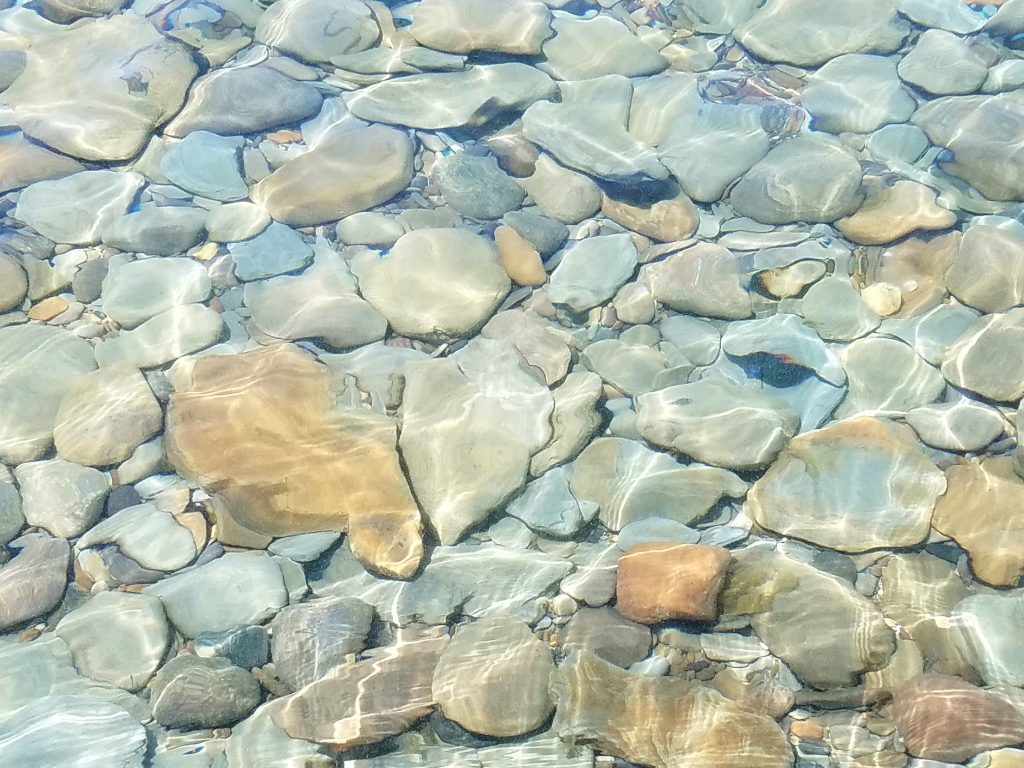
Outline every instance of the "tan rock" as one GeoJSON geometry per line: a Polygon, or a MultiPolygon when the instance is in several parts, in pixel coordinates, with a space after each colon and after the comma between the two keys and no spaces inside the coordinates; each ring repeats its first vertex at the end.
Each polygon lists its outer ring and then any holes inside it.
{"type": "Polygon", "coordinates": [[[885,317],[895,314],[902,307],[902,296],[898,287],[885,283],[876,283],[864,288],[861,292],[861,299],[868,308],[879,315],[885,317]]]}
{"type": "Polygon", "coordinates": [[[609,218],[630,230],[659,241],[668,242],[683,240],[692,236],[697,230],[699,223],[699,213],[696,207],[685,193],[681,191],[674,197],[658,201],[648,205],[613,198],[603,194],[601,210],[609,218]]]}
{"type": "Polygon", "coordinates": [[[599,751],[656,768],[789,768],[794,760],[786,737],[773,720],[727,700],[718,692],[702,684],[669,677],[653,677],[631,674],[583,650],[572,654],[552,676],[551,688],[557,707],[552,729],[564,739],[573,739],[593,744],[599,751]]]}
{"type": "Polygon", "coordinates": [[[908,180],[901,180],[890,186],[880,185],[872,190],[857,211],[850,216],[837,221],[836,225],[845,236],[855,242],[866,244],[882,244],[892,242],[917,230],[937,230],[949,228],[956,222],[956,215],[951,211],[936,204],[937,193],[923,184],[908,180]]]}
{"type": "Polygon", "coordinates": [[[892,717],[897,723],[910,754],[923,759],[951,763],[960,763],[985,750],[1024,743],[1024,719],[1006,700],[956,677],[928,672],[906,683],[895,691],[893,696],[892,717]]]}
{"type": "Polygon", "coordinates": [[[902,307],[894,316],[902,318],[917,316],[940,304],[946,295],[944,277],[960,247],[961,233],[955,231],[927,239],[911,237],[878,253],[869,253],[859,266],[857,276],[865,286],[881,282],[894,286],[900,291],[902,307]]]}
{"type": "Polygon", "coordinates": [[[541,54],[541,42],[552,36],[551,15],[545,4],[536,0],[424,0],[415,7],[410,33],[422,45],[454,53],[467,53],[478,50],[531,55],[541,54]]]}
{"type": "Polygon", "coordinates": [[[311,683],[292,695],[277,699],[266,706],[274,722],[292,738],[332,745],[339,750],[375,743],[404,731],[416,721],[430,714],[436,708],[431,687],[435,666],[448,641],[444,628],[437,628],[398,642],[394,645],[370,651],[366,660],[337,668],[330,676],[311,683]]]}
{"type": "Polygon", "coordinates": [[[1024,768],[1024,750],[1018,749],[1000,749],[989,752],[983,756],[988,758],[987,764],[988,768],[1024,768]]]}
{"type": "Polygon", "coordinates": [[[825,730],[821,725],[814,721],[810,720],[794,720],[790,725],[789,731],[791,735],[803,739],[822,739],[825,735],[825,730]]]}
{"type": "Polygon", "coordinates": [[[621,614],[632,620],[648,624],[671,619],[714,619],[718,616],[717,600],[725,579],[730,553],[725,548],[669,543],[646,543],[631,547],[618,561],[617,606],[621,614]]]}
{"type": "Polygon", "coordinates": [[[519,285],[530,286],[541,286],[548,280],[543,264],[536,249],[512,227],[502,225],[496,229],[494,236],[499,256],[499,262],[511,279],[519,285]]]}
{"type": "Polygon", "coordinates": [[[535,203],[545,215],[566,224],[575,224],[594,214],[600,209],[602,195],[599,187],[589,176],[566,168],[547,154],[541,154],[536,160],[534,174],[520,182],[535,203]]]}
{"type": "Polygon", "coordinates": [[[762,287],[771,295],[780,298],[787,298],[799,296],[807,287],[823,277],[826,272],[826,263],[816,260],[802,260],[786,266],[769,270],[759,273],[757,277],[762,287]]]}
{"type": "Polygon", "coordinates": [[[68,302],[63,298],[59,296],[53,296],[39,302],[31,307],[28,313],[28,319],[46,322],[58,316],[69,308],[68,302]]]}
{"type": "Polygon", "coordinates": [[[163,412],[147,381],[137,368],[125,365],[116,365],[102,368],[77,378],[61,401],[54,430],[54,441],[59,455],[69,461],[90,466],[106,466],[126,461],[136,448],[158,432],[162,426],[163,412]]]}
{"type": "Polygon", "coordinates": [[[698,243],[692,247],[670,255],[663,260],[644,265],[640,271],[640,281],[648,286],[656,300],[675,310],[704,316],[728,319],[744,319],[752,314],[751,297],[744,287],[747,280],[741,275],[735,254],[714,243],[698,243]]]}
{"type": "Polygon", "coordinates": [[[257,184],[252,193],[253,202],[262,204],[275,220],[294,226],[308,226],[336,220],[373,207],[385,202],[403,190],[412,180],[414,145],[405,132],[387,126],[375,125],[348,131],[336,130],[328,132],[321,141],[308,152],[289,161],[257,184]]]}
{"type": "Polygon", "coordinates": [[[947,289],[961,302],[984,312],[1000,312],[1024,303],[1024,235],[1019,224],[1013,222],[1016,226],[975,225],[967,229],[945,278],[947,289]]]}
{"type": "Polygon", "coordinates": [[[350,548],[369,569],[400,578],[410,577],[419,565],[422,554],[420,515],[395,451],[396,425],[391,419],[362,409],[336,409],[328,370],[288,344],[234,355],[197,359],[187,387],[172,396],[167,415],[166,454],[177,470],[213,494],[237,523],[255,532],[275,536],[322,530],[348,531],[350,548]]]}
{"type": "Polygon", "coordinates": [[[997,586],[1017,586],[1024,575],[1024,482],[1014,473],[1010,457],[996,457],[979,464],[957,464],[946,470],[947,490],[936,505],[932,523],[936,530],[955,539],[970,555],[972,572],[981,580],[997,586]]]}

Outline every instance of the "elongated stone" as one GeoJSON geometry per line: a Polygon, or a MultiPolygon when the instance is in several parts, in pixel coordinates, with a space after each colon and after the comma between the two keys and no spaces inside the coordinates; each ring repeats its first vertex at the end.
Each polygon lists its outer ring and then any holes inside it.
{"type": "Polygon", "coordinates": [[[66,539],[51,537],[43,533],[30,533],[14,540],[8,546],[16,552],[15,557],[0,567],[0,630],[14,626],[43,614],[56,607],[63,595],[67,584],[70,552],[66,539]]]}

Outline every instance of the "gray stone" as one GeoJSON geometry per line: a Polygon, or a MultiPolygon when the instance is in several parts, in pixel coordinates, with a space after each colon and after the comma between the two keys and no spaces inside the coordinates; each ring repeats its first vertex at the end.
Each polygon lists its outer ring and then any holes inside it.
{"type": "Polygon", "coordinates": [[[3,466],[0,470],[0,547],[5,545],[18,535],[25,523],[25,519],[21,510],[21,498],[13,477],[7,468],[3,466]]]}
{"type": "Polygon", "coordinates": [[[427,229],[410,232],[403,236],[384,257],[369,251],[356,255],[352,265],[363,295],[387,320],[397,333],[423,338],[470,335],[486,322],[510,289],[509,278],[499,264],[496,248],[487,239],[464,230],[448,229],[427,229]]]}
{"type": "Polygon", "coordinates": [[[894,0],[894,5],[899,12],[911,20],[923,26],[937,28],[961,34],[968,34],[975,31],[984,24],[985,18],[980,13],[956,0],[894,0]]]}
{"type": "Polygon", "coordinates": [[[340,242],[349,245],[365,245],[383,247],[390,247],[405,233],[405,229],[395,218],[382,213],[366,211],[352,214],[339,221],[336,227],[336,234],[340,242]]]}
{"type": "Polygon", "coordinates": [[[860,294],[847,277],[831,277],[820,280],[809,288],[800,302],[799,309],[805,324],[816,332],[823,339],[833,341],[850,341],[864,336],[877,328],[882,319],[864,303],[860,294]]]}
{"type": "Polygon", "coordinates": [[[564,243],[568,236],[568,229],[564,224],[536,213],[536,209],[511,211],[504,216],[501,221],[514,229],[535,248],[541,256],[547,256],[552,254],[564,243]]]}
{"type": "Polygon", "coordinates": [[[598,505],[591,501],[580,501],[573,496],[569,487],[570,470],[564,465],[550,470],[536,479],[527,484],[522,494],[511,501],[506,509],[506,513],[521,520],[539,534],[562,538],[572,537],[597,514],[598,505]]]}
{"type": "Polygon", "coordinates": [[[248,189],[240,172],[240,158],[243,141],[240,137],[225,137],[206,131],[198,130],[188,134],[184,139],[169,146],[165,151],[160,161],[161,170],[170,182],[198,196],[226,202],[244,199],[248,196],[248,189]]]}
{"type": "Polygon", "coordinates": [[[968,94],[977,91],[985,81],[988,73],[988,67],[984,59],[964,39],[944,30],[928,29],[920,36],[911,51],[900,61],[898,69],[902,79],[934,95],[968,94]]]}
{"type": "Polygon", "coordinates": [[[211,295],[211,281],[203,265],[188,258],[153,258],[127,262],[113,261],[103,282],[103,312],[124,328],[134,328],[162,312],[184,305],[206,301],[211,295]]]}
{"type": "Polygon", "coordinates": [[[796,432],[799,425],[799,418],[794,410],[785,402],[755,389],[736,385],[724,380],[708,378],[694,383],[677,385],[637,397],[637,426],[644,438],[653,443],[702,462],[733,469],[751,469],[769,465],[796,432]]]}
{"type": "Polygon", "coordinates": [[[197,556],[197,542],[189,529],[180,524],[171,512],[159,508],[156,502],[147,502],[126,507],[112,513],[85,532],[76,543],[77,550],[109,544],[116,544],[120,552],[134,560],[139,566],[153,571],[174,572],[190,564],[197,556]]]}
{"type": "Polygon", "coordinates": [[[1002,312],[1024,303],[1024,227],[1014,220],[1005,220],[995,224],[976,224],[966,229],[957,252],[945,276],[946,288],[961,302],[984,312],[1002,312]]]}
{"type": "Polygon", "coordinates": [[[950,619],[955,630],[954,638],[957,645],[971,665],[978,671],[987,685],[998,685],[1019,686],[1024,685],[1024,649],[1015,641],[1024,627],[1024,591],[1012,590],[1004,593],[982,594],[967,596],[952,611],[950,619]]]}
{"type": "Polygon", "coordinates": [[[239,625],[258,623],[271,617],[289,601],[280,568],[265,552],[245,553],[229,553],[212,561],[174,575],[146,588],[145,592],[159,597],[172,623],[186,637],[193,638],[203,632],[223,631],[239,625]]]}
{"type": "Polygon", "coordinates": [[[730,195],[731,204],[738,213],[766,224],[782,224],[796,222],[830,222],[851,214],[858,208],[862,199],[860,166],[854,154],[834,140],[822,137],[813,138],[800,136],[780,143],[739,180],[730,195]]]}
{"type": "Polygon", "coordinates": [[[329,674],[331,670],[345,663],[349,657],[364,650],[375,612],[373,606],[356,599],[342,597],[317,600],[284,608],[271,623],[272,635],[271,648],[275,671],[280,680],[293,690],[297,690],[329,674]]]}
{"type": "Polygon", "coordinates": [[[580,362],[599,375],[605,381],[627,395],[638,395],[656,389],[659,375],[666,370],[667,364],[665,355],[656,348],[646,344],[630,344],[618,339],[605,339],[586,346],[580,356],[580,362]]]}
{"type": "Polygon", "coordinates": [[[216,242],[232,242],[250,239],[264,231],[271,222],[271,217],[264,208],[253,203],[242,201],[219,206],[210,212],[206,221],[206,228],[209,239],[216,242]]]}
{"type": "Polygon", "coordinates": [[[143,177],[135,173],[106,170],[94,170],[77,173],[59,180],[37,182],[21,192],[14,216],[54,242],[88,245],[99,243],[104,230],[116,219],[126,213],[144,182],[143,177]]]}
{"type": "Polygon", "coordinates": [[[630,522],[650,518],[665,518],[687,524],[699,519],[724,497],[742,497],[748,487],[738,476],[724,469],[694,465],[682,465],[669,455],[651,450],[641,442],[616,437],[593,440],[574,462],[570,488],[576,499],[593,501],[599,504],[601,522],[612,531],[618,531],[630,522]]]}
{"type": "Polygon", "coordinates": [[[196,208],[164,206],[160,207],[147,207],[116,219],[101,233],[104,244],[123,251],[159,256],[173,256],[183,253],[199,243],[206,224],[206,212],[196,208]]]}
{"type": "Polygon", "coordinates": [[[862,412],[888,412],[903,413],[912,408],[933,402],[944,392],[946,384],[939,372],[919,357],[909,345],[894,339],[873,336],[852,342],[843,351],[841,357],[848,379],[848,394],[834,414],[840,419],[862,412]]]}
{"type": "Polygon", "coordinates": [[[614,74],[635,77],[657,73],[668,67],[668,61],[653,48],[643,43],[621,22],[609,16],[599,15],[586,20],[567,15],[555,17],[552,26],[556,34],[543,45],[545,60],[537,66],[559,80],[578,81],[614,74]]]}
{"type": "Polygon", "coordinates": [[[42,533],[30,533],[10,541],[8,547],[15,552],[14,558],[0,566],[0,630],[5,630],[48,612],[57,606],[64,594],[67,584],[70,553],[67,541],[61,538],[54,538],[42,533]]]}
{"type": "Polygon", "coordinates": [[[255,678],[248,672],[221,658],[204,658],[192,655],[183,655],[173,659],[160,669],[151,685],[154,717],[159,724],[167,728],[195,729],[214,728],[232,724],[250,714],[260,702],[261,688],[255,678]]]}
{"type": "MultiPolygon", "coordinates": [[[[809,77],[800,103],[812,115],[814,128],[836,134],[846,131],[869,133],[888,123],[902,123],[909,119],[918,106],[915,99],[899,80],[896,64],[893,60],[877,56],[857,54],[849,54],[832,59],[809,77]]],[[[900,65],[901,73],[906,60],[900,65]]],[[[932,33],[927,31],[921,39],[932,33]]]]}
{"type": "Polygon", "coordinates": [[[228,248],[235,264],[235,275],[239,280],[246,281],[257,280],[299,270],[308,265],[313,257],[313,251],[293,229],[279,222],[272,222],[267,228],[249,240],[230,244],[228,248]]]}
{"type": "Polygon", "coordinates": [[[96,347],[96,358],[101,365],[107,366],[125,363],[140,368],[150,368],[157,367],[181,357],[209,347],[219,339],[224,329],[224,322],[220,314],[201,304],[187,304],[169,309],[146,321],[136,328],[105,339],[96,347]]]}
{"type": "Polygon", "coordinates": [[[600,426],[602,420],[596,406],[602,395],[602,384],[600,378],[592,372],[574,371],[568,375],[562,383],[552,391],[554,402],[552,414],[552,438],[543,448],[531,457],[530,475],[539,476],[552,467],[576,457],[587,444],[600,426]]]}
{"type": "Polygon", "coordinates": [[[952,384],[974,392],[988,399],[1004,402],[1018,402],[1024,394],[1024,309],[1013,309],[1005,313],[986,315],[975,320],[946,351],[941,366],[942,375],[952,384]]]}
{"type": "Polygon", "coordinates": [[[392,79],[345,95],[345,102],[351,113],[365,120],[389,123],[430,130],[469,125],[481,125],[497,115],[524,109],[535,101],[553,97],[557,91],[555,84],[547,75],[532,67],[517,62],[488,65],[478,65],[459,72],[421,74],[392,79]]]}
{"type": "Polygon", "coordinates": [[[566,654],[581,650],[587,650],[602,659],[623,668],[627,668],[648,656],[652,643],[652,633],[648,627],[628,620],[612,608],[584,608],[577,612],[568,623],[561,637],[561,646],[566,654]]]}
{"type": "Polygon", "coordinates": [[[67,643],[79,672],[91,678],[135,692],[145,686],[162,661],[170,639],[169,627],[160,601],[149,595],[120,592],[100,592],[62,618],[55,628],[55,634],[67,643]]]}
{"type": "Polygon", "coordinates": [[[30,525],[44,528],[56,536],[67,538],[79,536],[94,524],[102,513],[104,501],[109,490],[108,477],[98,470],[69,462],[59,458],[26,463],[16,467],[15,474],[21,489],[23,514],[30,525]]]}
{"type": "Polygon", "coordinates": [[[512,343],[528,363],[541,371],[547,384],[554,384],[565,378],[571,359],[570,347],[572,343],[572,337],[549,320],[532,311],[515,308],[501,312],[492,317],[481,330],[481,337],[492,339],[503,339],[512,343]]]}
{"type": "Polygon", "coordinates": [[[941,304],[920,315],[907,319],[893,318],[885,319],[879,329],[882,333],[901,339],[910,344],[921,357],[933,365],[940,364],[950,345],[957,340],[978,317],[978,313],[965,306],[949,304],[941,304]]]}
{"type": "Polygon", "coordinates": [[[632,276],[637,264],[637,254],[636,247],[627,233],[587,238],[571,245],[564,252],[558,265],[549,277],[548,296],[553,303],[567,304],[574,312],[581,312],[608,301],[623,284],[632,276]]]}
{"type": "Polygon", "coordinates": [[[825,345],[817,334],[801,322],[799,316],[778,314],[764,319],[730,324],[722,338],[722,351],[733,357],[742,358],[763,354],[785,357],[790,364],[806,368],[812,371],[823,380],[838,386],[846,383],[846,376],[841,364],[830,348],[825,345]]]}
{"type": "Polygon", "coordinates": [[[480,157],[461,152],[446,157],[439,157],[435,162],[432,174],[446,201],[462,215],[476,219],[497,219],[521,205],[525,194],[523,190],[511,177],[498,167],[497,160],[492,157],[480,157]]]}
{"type": "Polygon", "coordinates": [[[376,44],[380,36],[380,30],[369,7],[358,0],[343,0],[339,2],[324,0],[283,0],[272,5],[261,16],[255,30],[255,40],[310,62],[329,62],[332,57],[366,50],[376,44]]]}
{"type": "Polygon", "coordinates": [[[168,136],[183,137],[193,131],[203,130],[230,136],[262,132],[280,125],[290,124],[314,115],[319,111],[323,100],[318,90],[310,84],[297,81],[271,67],[251,66],[215,70],[199,78],[192,86],[187,102],[175,118],[163,128],[168,136]]]}
{"type": "Polygon", "coordinates": [[[312,562],[318,558],[338,541],[340,534],[332,531],[323,531],[292,535],[275,539],[268,547],[269,552],[287,557],[295,562],[302,563],[312,562]]]}
{"type": "Polygon", "coordinates": [[[270,655],[270,644],[267,629],[261,626],[250,625],[226,630],[222,632],[205,632],[196,637],[193,644],[196,654],[201,657],[222,657],[244,670],[264,666],[268,662],[270,655]]]}
{"type": "Polygon", "coordinates": [[[4,253],[0,253],[0,314],[20,307],[24,301],[28,288],[28,278],[19,261],[12,256],[4,253]]]}
{"type": "Polygon", "coordinates": [[[674,520],[658,517],[649,517],[629,523],[622,528],[616,540],[616,548],[622,552],[627,552],[634,546],[641,544],[654,543],[677,542],[687,544],[698,544],[701,539],[701,533],[690,527],[674,520]]]}
{"type": "Polygon", "coordinates": [[[90,259],[82,264],[73,277],[72,288],[75,299],[83,303],[91,303],[101,298],[102,288],[102,283],[108,271],[109,259],[105,258],[90,259]]]}
{"type": "Polygon", "coordinates": [[[750,295],[744,287],[745,282],[736,257],[731,251],[713,243],[698,243],[690,248],[671,254],[663,260],[645,264],[640,270],[639,281],[648,287],[655,300],[675,310],[700,315],[730,319],[744,319],[752,314],[752,303],[750,295]]]}
{"type": "Polygon", "coordinates": [[[906,423],[912,427],[924,443],[940,450],[957,451],[980,451],[996,439],[1006,427],[1005,419],[999,411],[970,398],[963,397],[949,402],[923,405],[909,410],[906,415],[906,423]]]}
{"type": "Polygon", "coordinates": [[[5,192],[20,188],[39,181],[60,178],[86,170],[85,166],[70,157],[52,151],[28,138],[22,131],[13,130],[0,137],[0,190],[5,192]]]}

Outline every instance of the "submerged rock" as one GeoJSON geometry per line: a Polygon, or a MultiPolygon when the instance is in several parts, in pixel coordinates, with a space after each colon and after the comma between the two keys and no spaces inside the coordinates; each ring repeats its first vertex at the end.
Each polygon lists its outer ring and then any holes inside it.
{"type": "Polygon", "coordinates": [[[98,243],[104,230],[116,219],[128,210],[145,179],[134,172],[119,172],[108,170],[91,170],[81,172],[58,180],[37,182],[21,192],[14,215],[44,236],[56,242],[88,245],[98,243]]]}
{"type": "Polygon", "coordinates": [[[327,63],[332,57],[362,51],[374,46],[380,38],[380,30],[371,9],[359,0],[279,0],[263,12],[255,29],[255,40],[310,62],[327,63]]]}
{"type": "Polygon", "coordinates": [[[0,566],[0,630],[5,630],[48,612],[57,606],[63,596],[67,585],[70,550],[66,540],[49,536],[43,533],[29,533],[12,541],[8,546],[16,553],[14,558],[0,566]]]}
{"type": "Polygon", "coordinates": [[[262,692],[258,682],[250,673],[221,658],[205,658],[193,655],[181,655],[171,660],[159,670],[151,685],[154,719],[162,726],[169,728],[191,729],[214,728],[234,723],[250,714],[260,702],[262,692]]]}
{"type": "Polygon", "coordinates": [[[536,0],[424,0],[415,6],[410,33],[422,45],[453,53],[469,53],[473,51],[492,51],[513,54],[536,55],[541,53],[541,43],[553,34],[551,27],[551,14],[545,4],[536,0]]]}
{"type": "Polygon", "coordinates": [[[668,61],[653,48],[643,43],[621,22],[609,16],[599,15],[587,20],[565,15],[555,17],[552,25],[555,35],[543,45],[544,61],[538,66],[559,80],[578,81],[614,74],[635,77],[657,73],[668,67],[668,61]]]}
{"type": "Polygon", "coordinates": [[[946,380],[955,386],[964,388],[992,400],[1004,402],[1018,402],[1024,394],[1024,309],[1012,309],[1005,313],[986,315],[975,320],[946,351],[942,361],[941,371],[946,380]]]}
{"type": "Polygon", "coordinates": [[[888,123],[902,123],[909,119],[918,105],[912,95],[900,82],[895,61],[878,56],[855,54],[837,56],[810,75],[800,102],[813,118],[814,127],[836,134],[846,131],[869,133],[888,123]]]}
{"type": "Polygon", "coordinates": [[[665,543],[646,543],[632,546],[619,558],[616,589],[617,599],[616,608],[627,618],[647,625],[667,620],[712,620],[718,617],[718,597],[724,583],[730,555],[724,548],[665,543]]]}

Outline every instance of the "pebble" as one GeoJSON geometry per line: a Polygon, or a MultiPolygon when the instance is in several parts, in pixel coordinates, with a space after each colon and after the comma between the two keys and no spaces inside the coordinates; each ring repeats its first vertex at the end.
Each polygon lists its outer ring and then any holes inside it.
{"type": "Polygon", "coordinates": [[[160,669],[150,685],[154,719],[165,728],[191,729],[214,728],[232,724],[249,715],[260,702],[261,688],[255,678],[248,672],[221,658],[205,658],[193,655],[183,655],[172,659],[160,669]]]}
{"type": "Polygon", "coordinates": [[[617,199],[603,195],[601,209],[606,216],[629,230],[662,242],[671,242],[684,240],[692,236],[697,230],[699,222],[699,212],[690,199],[679,189],[669,187],[666,198],[651,202],[643,200],[617,199]]]}
{"type": "Polygon", "coordinates": [[[207,217],[205,224],[207,235],[212,241],[226,243],[251,239],[264,231],[271,222],[270,215],[261,207],[251,202],[241,201],[219,206],[211,211],[207,217]]]}
{"type": "Polygon", "coordinates": [[[559,382],[565,377],[571,360],[570,345],[571,337],[554,324],[527,310],[511,309],[497,314],[489,320],[481,330],[481,337],[488,339],[504,340],[513,344],[528,364],[540,370],[548,384],[559,382]]]}
{"type": "Polygon", "coordinates": [[[248,670],[266,665],[270,656],[270,644],[267,630],[264,626],[253,625],[233,628],[220,632],[212,632],[202,633],[196,637],[193,644],[195,652],[198,656],[207,658],[221,657],[226,659],[236,666],[248,670]]]}
{"type": "Polygon", "coordinates": [[[205,211],[190,207],[154,206],[131,212],[112,221],[102,233],[102,243],[122,251],[169,257],[182,254],[200,242],[207,220],[205,211]]]}
{"type": "Polygon", "coordinates": [[[1024,655],[1014,639],[1024,623],[1024,604],[1019,589],[1003,593],[968,595],[957,604],[950,615],[950,619],[957,630],[953,636],[954,642],[968,663],[976,670],[987,685],[1019,686],[1024,678],[1024,655]]]}
{"type": "Polygon", "coordinates": [[[501,266],[515,283],[525,286],[541,286],[547,281],[547,275],[539,254],[532,244],[511,226],[501,225],[493,232],[501,266]]]}
{"type": "Polygon", "coordinates": [[[300,270],[309,264],[313,258],[313,250],[295,230],[275,220],[260,233],[242,242],[230,243],[228,249],[233,259],[235,277],[242,281],[258,280],[300,270]]]}
{"type": "Polygon", "coordinates": [[[116,258],[111,261],[102,288],[103,309],[106,315],[114,320],[123,328],[131,329],[167,310],[204,301],[210,297],[212,289],[210,277],[201,264],[186,258],[153,258],[127,262],[116,258]]]}
{"type": "Polygon", "coordinates": [[[21,498],[12,474],[5,467],[0,470],[0,546],[5,545],[19,534],[25,522],[21,509],[21,498]]]}
{"type": "Polygon", "coordinates": [[[965,231],[959,247],[945,275],[945,284],[950,293],[966,305],[987,313],[1003,312],[1024,303],[1024,228],[1009,219],[994,225],[979,224],[970,227],[965,231]]]}
{"type": "MultiPolygon", "coordinates": [[[[39,181],[61,178],[85,170],[85,166],[72,158],[51,151],[40,145],[35,143],[20,131],[14,130],[0,138],[0,189],[5,192],[24,187],[39,181]]],[[[11,84],[6,82],[5,87],[11,84]]]]}
{"type": "Polygon", "coordinates": [[[723,548],[671,543],[648,543],[635,545],[626,551],[619,560],[616,591],[618,611],[631,620],[646,624],[678,619],[699,620],[716,619],[718,613],[717,600],[724,583],[727,568],[731,555],[723,548]]]}
{"type": "Polygon", "coordinates": [[[852,341],[868,334],[879,326],[881,318],[866,305],[861,295],[846,277],[829,277],[818,281],[808,289],[798,307],[806,326],[814,330],[824,341],[852,341]]]}
{"type": "Polygon", "coordinates": [[[225,202],[240,200],[248,196],[248,188],[241,175],[240,156],[243,140],[239,137],[225,137],[202,129],[190,133],[181,140],[167,147],[160,161],[160,168],[168,181],[197,196],[225,202]]]}
{"type": "Polygon", "coordinates": [[[946,383],[938,371],[923,360],[909,345],[897,340],[881,337],[868,337],[852,342],[842,351],[841,360],[847,373],[848,389],[846,397],[835,412],[836,418],[846,418],[862,412],[904,413],[913,408],[931,403],[938,399],[946,389],[946,383]],[[885,360],[884,365],[879,365],[879,360],[885,360]]]}
{"type": "Polygon", "coordinates": [[[889,186],[872,186],[863,204],[853,215],[839,220],[836,225],[843,235],[854,242],[868,244],[882,244],[895,241],[917,230],[945,230],[957,223],[955,212],[936,204],[937,193],[929,187],[914,181],[900,180],[889,186]]]}
{"type": "Polygon", "coordinates": [[[15,476],[21,489],[22,501],[22,511],[28,524],[44,528],[54,535],[69,538],[79,536],[94,524],[102,514],[104,501],[109,490],[109,481],[105,474],[93,468],[79,465],[59,458],[25,463],[15,468],[15,476]]]}
{"type": "Polygon", "coordinates": [[[1004,417],[996,410],[978,401],[966,397],[950,401],[920,406],[909,410],[906,415],[906,421],[917,433],[922,442],[940,450],[967,452],[978,452],[991,443],[1003,432],[1005,425],[1004,417]]]}
{"type": "Polygon", "coordinates": [[[554,667],[550,650],[520,619],[504,616],[491,616],[460,627],[441,654],[433,674],[432,691],[443,715],[474,733],[497,737],[511,737],[531,732],[545,723],[554,707],[548,691],[548,678],[554,667]]]}
{"type": "MultiPolygon", "coordinates": [[[[565,167],[546,153],[539,153],[533,173],[527,178],[518,180],[535,205],[546,215],[558,222],[569,224],[579,223],[595,214],[601,207],[602,196],[600,188],[589,176],[565,167]]],[[[523,211],[509,212],[506,217],[517,216],[522,222],[523,211]]],[[[560,242],[545,251],[552,252],[565,240],[563,236],[560,242]]]]}
{"type": "Polygon", "coordinates": [[[570,538],[586,525],[597,514],[598,504],[574,498],[569,487],[570,470],[564,465],[552,469],[526,485],[523,492],[508,504],[505,513],[521,520],[539,534],[561,538],[570,538]]]}
{"type": "Polygon", "coordinates": [[[915,546],[927,539],[931,517],[937,499],[946,489],[946,480],[920,447],[909,428],[872,416],[857,416],[794,437],[766,473],[754,484],[748,496],[748,507],[755,522],[771,530],[844,552],[858,552],[876,548],[915,546]]]}
{"type": "Polygon", "coordinates": [[[185,567],[196,559],[200,544],[186,526],[170,512],[161,509],[153,502],[137,503],[115,511],[108,510],[109,516],[101,520],[82,535],[76,543],[76,551],[108,544],[116,544],[120,552],[129,557],[143,568],[170,573],[185,567]]]}
{"type": "Polygon", "coordinates": [[[54,609],[60,602],[65,592],[70,553],[67,541],[40,532],[26,534],[9,542],[7,547],[15,553],[14,557],[0,566],[0,628],[5,630],[42,615],[54,609]]]}
{"type": "Polygon", "coordinates": [[[596,374],[584,371],[575,371],[568,374],[559,386],[553,388],[552,433],[551,440],[531,457],[530,472],[532,476],[539,476],[552,467],[576,457],[596,432],[602,420],[596,407],[602,395],[601,380],[596,374]]]}
{"type": "Polygon", "coordinates": [[[432,172],[433,180],[439,187],[446,202],[464,216],[475,219],[497,219],[520,206],[525,196],[523,189],[499,167],[496,159],[492,157],[480,157],[461,152],[436,159],[432,172]]]}
{"type": "Polygon", "coordinates": [[[12,256],[4,253],[0,253],[0,313],[7,312],[19,308],[23,302],[28,290],[28,279],[25,271],[18,260],[12,256]]]}
{"type": "Polygon", "coordinates": [[[30,320],[35,320],[43,322],[50,322],[69,309],[69,305],[66,299],[58,296],[54,296],[43,300],[32,306],[27,315],[30,320]]]}
{"type": "MultiPolygon", "coordinates": [[[[541,256],[546,257],[551,255],[561,247],[568,237],[568,229],[563,223],[536,212],[536,207],[509,212],[502,219],[503,223],[513,228],[535,248],[541,256]]],[[[597,210],[599,203],[595,203],[593,211],[597,210]]]]}
{"type": "Polygon", "coordinates": [[[584,650],[607,662],[626,669],[648,656],[652,643],[652,632],[646,625],[627,620],[614,608],[583,608],[574,615],[567,625],[561,639],[561,647],[567,655],[584,650]]]}

